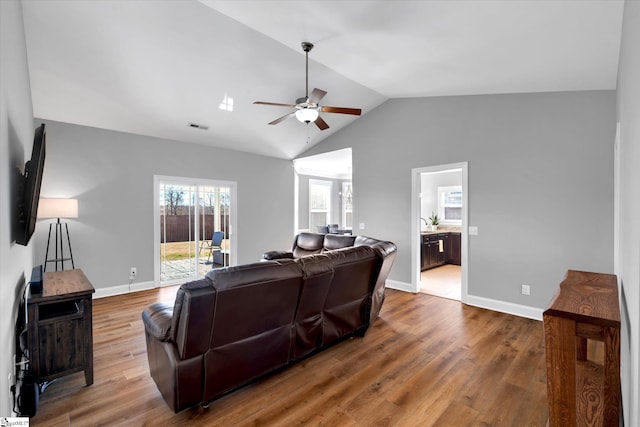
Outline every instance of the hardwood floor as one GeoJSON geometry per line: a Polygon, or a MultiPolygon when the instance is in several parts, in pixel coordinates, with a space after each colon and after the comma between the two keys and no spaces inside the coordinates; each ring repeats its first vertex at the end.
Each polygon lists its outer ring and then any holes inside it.
{"type": "Polygon", "coordinates": [[[427,295],[388,290],[381,314],[364,337],[350,339],[282,371],[213,402],[208,409],[198,407],[175,414],[167,407],[149,375],[141,314],[143,308],[157,300],[173,301],[177,287],[94,300],[94,385],[86,387],[82,372],[53,382],[41,396],[38,414],[30,420],[32,426],[89,426],[102,425],[287,426],[296,425],[351,426],[545,426],[547,415],[543,329],[541,322],[462,305],[458,302],[427,295]]]}

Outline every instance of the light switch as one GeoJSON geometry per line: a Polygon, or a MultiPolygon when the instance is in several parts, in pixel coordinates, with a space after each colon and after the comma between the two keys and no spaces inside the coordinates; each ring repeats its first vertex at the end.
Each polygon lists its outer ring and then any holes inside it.
{"type": "Polygon", "coordinates": [[[359,228],[360,230],[364,230],[365,228],[365,223],[359,223],[359,228]]]}
{"type": "Polygon", "coordinates": [[[468,229],[468,234],[471,235],[478,235],[478,227],[476,226],[469,226],[468,229]]]}

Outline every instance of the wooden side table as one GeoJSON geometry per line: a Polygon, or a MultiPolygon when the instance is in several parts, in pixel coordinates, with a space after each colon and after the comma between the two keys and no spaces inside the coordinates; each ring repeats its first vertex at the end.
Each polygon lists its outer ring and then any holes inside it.
{"type": "Polygon", "coordinates": [[[620,311],[616,276],[612,275],[569,270],[547,310],[543,313],[546,351],[546,362],[550,427],[589,426],[618,426],[620,413],[620,311]],[[587,360],[587,339],[604,342],[604,365],[587,360]]]}
{"type": "Polygon", "coordinates": [[[92,326],[92,294],[96,291],[80,269],[64,271],[48,272],[43,273],[43,288],[40,294],[30,294],[27,299],[28,321],[28,343],[30,370],[41,385],[50,380],[83,370],[87,386],[93,384],[93,349],[92,326]]]}

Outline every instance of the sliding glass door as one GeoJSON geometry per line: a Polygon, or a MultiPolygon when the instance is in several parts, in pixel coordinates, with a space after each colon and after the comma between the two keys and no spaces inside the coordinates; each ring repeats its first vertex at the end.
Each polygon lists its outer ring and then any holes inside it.
{"type": "Polygon", "coordinates": [[[188,179],[176,177],[155,177],[154,182],[155,191],[156,255],[156,282],[162,285],[184,282],[204,276],[209,269],[230,265],[233,251],[232,224],[234,183],[188,179]]]}

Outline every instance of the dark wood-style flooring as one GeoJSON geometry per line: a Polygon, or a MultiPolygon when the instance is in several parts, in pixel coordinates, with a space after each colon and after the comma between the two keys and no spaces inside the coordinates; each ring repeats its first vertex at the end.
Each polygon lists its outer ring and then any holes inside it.
{"type": "Polygon", "coordinates": [[[153,426],[182,425],[205,426],[456,426],[545,426],[548,416],[546,393],[543,327],[540,322],[467,306],[455,301],[423,294],[413,294],[389,290],[381,314],[364,338],[353,338],[324,351],[300,363],[215,401],[206,409],[198,407],[175,414],[167,407],[149,375],[141,313],[146,306],[156,301],[173,301],[177,287],[172,287],[94,300],[94,385],[86,387],[82,372],[53,382],[41,396],[39,411],[31,421],[31,426],[95,426],[100,425],[153,426]]]}

